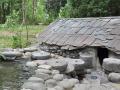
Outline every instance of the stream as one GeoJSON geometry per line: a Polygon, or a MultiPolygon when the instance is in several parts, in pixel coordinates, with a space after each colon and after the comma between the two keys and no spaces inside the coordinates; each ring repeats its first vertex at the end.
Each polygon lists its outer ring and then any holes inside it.
{"type": "Polygon", "coordinates": [[[24,81],[31,75],[30,72],[29,73],[26,69],[25,71],[25,67],[24,69],[26,60],[20,60],[18,61],[10,61],[6,62],[8,61],[4,62],[0,62],[0,90],[20,90],[20,88],[24,81]]]}

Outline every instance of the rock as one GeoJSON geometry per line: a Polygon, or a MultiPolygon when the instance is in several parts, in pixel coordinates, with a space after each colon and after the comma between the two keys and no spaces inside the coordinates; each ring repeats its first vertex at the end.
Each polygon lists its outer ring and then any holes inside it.
{"type": "Polygon", "coordinates": [[[52,71],[45,69],[38,69],[34,71],[37,73],[35,74],[43,73],[47,74],[51,74],[52,72],[52,71]]]}
{"type": "Polygon", "coordinates": [[[18,51],[7,51],[0,53],[6,57],[21,57],[22,55],[22,53],[18,51]]]}
{"type": "Polygon", "coordinates": [[[60,74],[61,73],[57,70],[52,70],[52,75],[60,74]]]}
{"type": "Polygon", "coordinates": [[[34,90],[46,90],[46,88],[44,84],[40,83],[27,82],[23,84],[22,88],[34,90]]]}
{"type": "Polygon", "coordinates": [[[32,53],[31,52],[27,52],[23,55],[26,57],[31,57],[32,53]]]}
{"type": "Polygon", "coordinates": [[[28,89],[23,88],[23,89],[20,90],[31,90],[33,89],[28,89]]]}
{"type": "Polygon", "coordinates": [[[53,79],[57,81],[62,81],[64,78],[63,74],[57,74],[53,76],[53,79]]]}
{"type": "Polygon", "coordinates": [[[115,90],[117,89],[109,88],[109,86],[106,86],[102,84],[76,84],[74,88],[72,89],[75,90],[115,90]]]}
{"type": "Polygon", "coordinates": [[[110,73],[108,77],[109,81],[116,83],[120,83],[120,73],[110,73]]]}
{"type": "Polygon", "coordinates": [[[35,62],[38,66],[41,65],[46,65],[47,64],[49,60],[35,60],[32,62],[35,62]]]}
{"type": "Polygon", "coordinates": [[[32,52],[37,51],[37,48],[33,47],[28,47],[30,48],[24,48],[24,52],[32,52]]]}
{"type": "Polygon", "coordinates": [[[74,65],[70,64],[69,63],[65,72],[66,74],[67,72],[67,74],[75,71],[74,65]]]}
{"type": "MultiPolygon", "coordinates": [[[[88,88],[90,84],[76,84],[74,88],[72,89],[75,90],[88,90],[90,88],[88,88]]],[[[97,90],[96,88],[95,90],[97,90]]]]}
{"type": "Polygon", "coordinates": [[[49,88],[48,86],[47,90],[57,90],[54,88],[49,88]]]}
{"type": "Polygon", "coordinates": [[[26,66],[29,67],[37,67],[37,64],[34,62],[30,61],[26,63],[26,66]]]}
{"type": "Polygon", "coordinates": [[[53,78],[49,75],[44,73],[36,73],[35,76],[39,78],[43,78],[41,79],[46,80],[53,78]]]}
{"type": "Polygon", "coordinates": [[[68,80],[70,81],[68,82],[71,82],[73,86],[74,86],[79,83],[79,80],[74,78],[72,78],[68,80]]]}
{"type": "Polygon", "coordinates": [[[92,70],[93,69],[86,69],[85,72],[87,74],[91,74],[92,70]]]}
{"type": "Polygon", "coordinates": [[[33,82],[44,83],[44,80],[42,78],[34,77],[30,77],[28,80],[28,82],[33,82]]]}
{"type": "Polygon", "coordinates": [[[64,88],[65,89],[71,90],[74,86],[76,82],[77,83],[75,80],[64,79],[63,81],[59,82],[58,86],[59,84],[59,86],[64,88]]]}
{"type": "Polygon", "coordinates": [[[85,62],[83,60],[79,59],[68,59],[70,58],[66,59],[66,60],[68,63],[69,64],[75,65],[74,66],[75,70],[84,70],[85,68],[85,62]]]}
{"type": "Polygon", "coordinates": [[[49,70],[52,69],[52,66],[48,65],[39,65],[38,68],[41,69],[45,69],[49,70]]]}
{"type": "Polygon", "coordinates": [[[59,86],[55,86],[55,88],[54,86],[55,90],[64,90],[64,88],[59,86]]]}
{"type": "Polygon", "coordinates": [[[113,72],[120,72],[120,59],[111,58],[107,58],[103,60],[103,68],[108,71],[113,72]]]}
{"type": "Polygon", "coordinates": [[[93,57],[90,55],[82,55],[81,53],[80,57],[85,63],[85,67],[88,68],[92,68],[93,66],[92,62],[93,64],[93,57]]]}
{"type": "Polygon", "coordinates": [[[57,84],[56,80],[52,79],[48,79],[50,80],[46,80],[45,85],[50,88],[52,88],[56,86],[57,84]]]}
{"type": "Polygon", "coordinates": [[[59,59],[61,60],[57,59],[54,59],[56,60],[50,60],[52,61],[48,62],[48,65],[52,66],[53,69],[58,70],[61,72],[64,72],[66,70],[67,66],[67,62],[64,60],[59,59]]]}
{"type": "Polygon", "coordinates": [[[51,57],[49,53],[42,51],[40,52],[33,52],[31,57],[32,57],[33,60],[46,60],[50,58],[51,57]]]}

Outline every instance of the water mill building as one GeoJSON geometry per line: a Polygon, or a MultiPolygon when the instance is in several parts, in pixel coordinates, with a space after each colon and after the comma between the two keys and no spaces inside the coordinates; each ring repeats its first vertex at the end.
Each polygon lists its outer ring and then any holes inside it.
{"type": "Polygon", "coordinates": [[[40,48],[46,51],[47,51],[58,54],[65,57],[78,58],[85,54],[86,55],[92,55],[94,59],[94,60],[99,59],[100,64],[102,64],[104,58],[112,57],[119,58],[120,58],[120,17],[102,17],[98,18],[72,18],[60,19],[55,21],[48,26],[43,32],[39,34],[38,38],[40,46],[40,48]]]}

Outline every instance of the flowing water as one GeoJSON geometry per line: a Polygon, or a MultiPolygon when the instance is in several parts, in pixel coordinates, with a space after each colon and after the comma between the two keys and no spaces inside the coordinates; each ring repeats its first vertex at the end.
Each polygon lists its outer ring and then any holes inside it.
{"type": "Polygon", "coordinates": [[[29,77],[30,73],[25,71],[23,68],[24,68],[25,64],[26,61],[24,60],[20,60],[22,61],[7,62],[0,62],[0,90],[20,90],[20,88],[24,81],[29,77]]]}

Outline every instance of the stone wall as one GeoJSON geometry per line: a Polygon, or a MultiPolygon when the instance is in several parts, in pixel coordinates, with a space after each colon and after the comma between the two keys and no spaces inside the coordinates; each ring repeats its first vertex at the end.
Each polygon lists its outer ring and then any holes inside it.
{"type": "Polygon", "coordinates": [[[42,44],[41,46],[40,44],[40,49],[44,51],[45,51],[56,54],[57,55],[58,55],[68,58],[79,59],[79,58],[87,60],[88,63],[91,64],[90,67],[96,67],[97,61],[98,60],[97,57],[97,52],[96,48],[93,47],[93,48],[88,47],[84,48],[76,48],[72,50],[64,49],[63,48],[63,47],[55,45],[42,44]]]}

